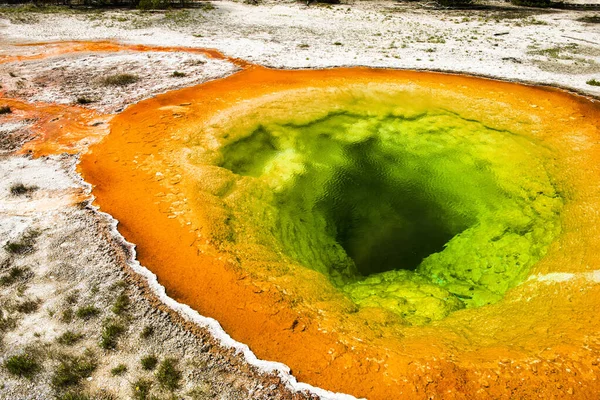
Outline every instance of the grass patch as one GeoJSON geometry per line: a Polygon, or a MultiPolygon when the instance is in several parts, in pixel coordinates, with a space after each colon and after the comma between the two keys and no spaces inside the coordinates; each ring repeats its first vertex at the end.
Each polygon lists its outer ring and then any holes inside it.
{"type": "Polygon", "coordinates": [[[132,383],[132,394],[134,399],[139,400],[145,400],[149,398],[152,385],[151,381],[143,379],[139,379],[132,383]]]}
{"type": "Polygon", "coordinates": [[[8,272],[0,277],[0,285],[4,286],[8,286],[14,284],[12,283],[24,281],[30,279],[33,275],[31,269],[27,267],[12,267],[8,272]]]}
{"type": "Polygon", "coordinates": [[[141,361],[142,368],[145,370],[150,371],[155,369],[157,364],[158,364],[158,360],[156,356],[152,355],[149,355],[142,358],[141,361]]]}
{"type": "Polygon", "coordinates": [[[174,71],[172,74],[173,77],[185,77],[186,75],[185,73],[177,71],[174,71]]]}
{"type": "Polygon", "coordinates": [[[22,196],[26,194],[30,194],[34,192],[39,189],[37,186],[28,186],[24,185],[21,183],[16,183],[10,187],[10,193],[14,196],[22,196]]]}
{"type": "Polygon", "coordinates": [[[57,400],[94,400],[94,398],[93,398],[88,395],[84,393],[73,392],[69,392],[57,397],[57,400]]]}
{"type": "Polygon", "coordinates": [[[21,355],[17,355],[10,357],[4,362],[4,366],[10,374],[30,379],[37,373],[41,370],[41,367],[38,360],[34,355],[30,354],[23,354],[21,355]]]}
{"type": "Polygon", "coordinates": [[[124,364],[119,364],[119,365],[111,369],[111,371],[110,371],[112,376],[120,376],[126,373],[127,371],[127,366],[124,364]]]}
{"type": "Polygon", "coordinates": [[[176,367],[176,360],[172,358],[165,358],[160,364],[156,373],[157,380],[162,387],[171,391],[176,390],[180,385],[180,381],[182,377],[181,371],[176,367]]]}
{"type": "Polygon", "coordinates": [[[74,313],[72,309],[70,308],[66,308],[68,309],[63,310],[61,314],[60,320],[64,323],[68,323],[72,322],[74,315],[74,313]]]}
{"type": "Polygon", "coordinates": [[[147,339],[151,337],[154,333],[154,327],[149,325],[148,325],[144,327],[140,334],[140,337],[143,339],[147,339]]]}
{"type": "Polygon", "coordinates": [[[36,239],[40,234],[38,231],[29,231],[20,239],[16,241],[10,241],[3,247],[7,252],[16,255],[24,255],[29,254],[34,252],[34,246],[36,239]]]}
{"type": "Polygon", "coordinates": [[[122,324],[115,322],[110,321],[106,321],[102,331],[100,342],[99,344],[101,348],[106,349],[115,349],[117,344],[117,339],[125,332],[125,328],[122,324]]]}
{"type": "Polygon", "coordinates": [[[70,331],[66,331],[60,336],[56,339],[57,342],[62,345],[71,346],[75,344],[81,340],[84,336],[83,334],[77,333],[70,331]]]}
{"type": "Polygon", "coordinates": [[[32,313],[38,310],[41,303],[41,300],[37,299],[33,300],[31,299],[30,299],[22,301],[15,306],[15,310],[21,313],[28,314],[32,313]]]}
{"type": "Polygon", "coordinates": [[[5,114],[9,114],[13,112],[9,106],[0,106],[0,115],[5,114]]]}
{"type": "Polygon", "coordinates": [[[80,383],[82,379],[87,378],[96,369],[97,365],[94,359],[94,355],[90,352],[86,352],[83,356],[79,357],[63,354],[59,357],[61,358],[60,363],[57,367],[52,376],[51,381],[52,386],[56,389],[62,389],[74,386],[80,383]]]}
{"type": "Polygon", "coordinates": [[[70,305],[74,305],[78,302],[79,298],[79,291],[77,290],[75,290],[66,296],[64,300],[66,304],[70,305]]]}
{"type": "Polygon", "coordinates": [[[112,308],[112,312],[117,315],[120,315],[126,310],[130,303],[129,297],[125,293],[121,293],[117,298],[114,303],[112,308]]]}
{"type": "Polygon", "coordinates": [[[595,15],[591,16],[587,16],[578,18],[577,21],[587,23],[596,24],[600,24],[600,15],[595,15]]]}
{"type": "Polygon", "coordinates": [[[136,82],[140,79],[137,75],[125,73],[121,74],[117,74],[108,76],[102,79],[101,83],[105,86],[126,86],[132,84],[136,82]]]}
{"type": "Polygon", "coordinates": [[[0,333],[8,331],[15,328],[16,326],[16,322],[15,318],[9,316],[5,317],[3,312],[0,308],[0,333]]]}
{"type": "Polygon", "coordinates": [[[595,79],[591,79],[586,82],[586,84],[593,86],[600,86],[600,81],[599,81],[595,79]]]}
{"type": "Polygon", "coordinates": [[[92,99],[84,96],[82,97],[78,97],[76,100],[77,104],[84,105],[90,104],[94,102],[95,100],[92,99]]]}
{"type": "Polygon", "coordinates": [[[100,310],[94,306],[90,305],[79,308],[76,312],[77,317],[86,320],[88,320],[97,316],[100,314],[100,310]]]}

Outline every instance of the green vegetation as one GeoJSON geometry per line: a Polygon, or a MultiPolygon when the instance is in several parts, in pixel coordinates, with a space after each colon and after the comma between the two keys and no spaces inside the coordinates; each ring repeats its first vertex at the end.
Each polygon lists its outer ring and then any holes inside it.
{"type": "Polygon", "coordinates": [[[473,0],[437,0],[437,1],[441,6],[448,7],[461,7],[468,6],[473,4],[473,0]]]}
{"type": "Polygon", "coordinates": [[[70,305],[74,305],[78,302],[79,298],[79,292],[78,290],[74,290],[74,291],[66,296],[64,300],[66,304],[70,305]]]}
{"type": "Polygon", "coordinates": [[[186,75],[185,73],[177,71],[174,71],[172,74],[173,77],[185,77],[186,75]]]}
{"type": "Polygon", "coordinates": [[[0,311],[0,333],[3,333],[10,330],[15,328],[16,326],[16,320],[14,317],[8,316],[4,317],[4,313],[1,308],[0,311]]]}
{"type": "Polygon", "coordinates": [[[156,356],[152,355],[149,355],[142,358],[141,361],[142,368],[149,371],[154,370],[158,362],[158,360],[156,356]]]}
{"type": "Polygon", "coordinates": [[[124,73],[122,74],[117,74],[108,76],[102,79],[102,84],[106,86],[127,86],[139,81],[140,78],[136,75],[132,74],[124,73]]]}
{"type": "Polygon", "coordinates": [[[13,284],[17,282],[21,282],[31,278],[34,275],[30,268],[26,267],[11,267],[7,273],[0,276],[0,286],[8,286],[13,284]]]}
{"type": "Polygon", "coordinates": [[[106,320],[104,324],[102,331],[100,343],[99,344],[101,348],[106,349],[115,349],[117,344],[117,340],[125,331],[125,327],[120,323],[109,320],[106,320]]]}
{"type": "Polygon", "coordinates": [[[543,8],[548,7],[552,4],[550,0],[511,0],[512,4],[520,6],[533,7],[543,8]]]}
{"type": "Polygon", "coordinates": [[[10,357],[4,362],[4,366],[9,373],[14,375],[31,379],[33,376],[41,370],[41,366],[39,362],[37,357],[31,354],[27,354],[15,355],[10,357]]]}
{"type": "Polygon", "coordinates": [[[68,323],[72,322],[74,315],[74,313],[72,309],[70,308],[66,308],[68,309],[63,310],[61,314],[60,320],[64,323],[68,323]]]}
{"type": "Polygon", "coordinates": [[[57,397],[57,400],[94,400],[94,398],[84,393],[74,392],[68,392],[66,393],[61,395],[57,397]]]}
{"type": "Polygon", "coordinates": [[[65,354],[61,354],[59,358],[61,361],[53,373],[51,380],[52,386],[56,389],[62,389],[79,384],[81,380],[90,376],[97,366],[93,353],[86,351],[83,355],[78,357],[65,354]]]}
{"type": "Polygon", "coordinates": [[[137,8],[142,10],[161,9],[165,9],[169,6],[169,2],[165,0],[140,0],[138,4],[137,8]]]}
{"type": "Polygon", "coordinates": [[[117,315],[120,315],[126,310],[130,303],[129,297],[125,293],[121,293],[117,298],[114,303],[112,308],[112,312],[117,315]]]}
{"type": "Polygon", "coordinates": [[[15,310],[22,313],[29,314],[34,312],[37,311],[41,303],[42,302],[38,299],[28,299],[18,303],[15,307],[15,310]]]}
{"type": "Polygon", "coordinates": [[[99,315],[100,314],[100,310],[96,307],[92,305],[88,305],[80,308],[76,311],[76,314],[78,318],[86,320],[90,319],[99,315]]]}
{"type": "Polygon", "coordinates": [[[160,364],[156,373],[156,377],[159,383],[163,388],[173,391],[179,388],[182,376],[181,372],[177,369],[176,364],[176,360],[172,358],[165,358],[160,364]]]}
{"type": "Polygon", "coordinates": [[[586,23],[595,24],[600,24],[600,15],[595,15],[591,16],[586,16],[578,18],[577,21],[586,23]]]}
{"type": "Polygon", "coordinates": [[[143,379],[139,379],[132,383],[133,398],[137,400],[145,400],[149,399],[151,387],[152,387],[152,382],[148,380],[143,379]]]}
{"type": "Polygon", "coordinates": [[[127,366],[124,364],[119,364],[119,365],[111,369],[111,375],[114,376],[120,376],[126,373],[127,371],[127,366]]]}
{"type": "Polygon", "coordinates": [[[9,241],[4,247],[7,252],[12,254],[19,255],[24,255],[29,254],[34,252],[34,245],[37,238],[40,234],[39,232],[34,230],[30,230],[22,236],[20,240],[14,241],[9,241]]]}
{"type": "Polygon", "coordinates": [[[9,114],[13,112],[9,106],[0,106],[0,115],[5,114],[9,114]]]}
{"type": "Polygon", "coordinates": [[[90,104],[94,102],[94,100],[90,98],[86,97],[78,97],[76,100],[77,104],[84,105],[90,104]]]}
{"type": "Polygon", "coordinates": [[[589,85],[596,86],[600,86],[600,81],[599,81],[595,79],[592,79],[585,82],[589,85]]]}
{"type": "Polygon", "coordinates": [[[154,327],[150,325],[148,325],[144,327],[140,334],[140,337],[143,339],[147,339],[150,337],[154,334],[154,327]]]}
{"type": "Polygon", "coordinates": [[[68,330],[68,331],[64,332],[61,336],[57,337],[56,341],[60,344],[62,345],[71,346],[75,344],[81,340],[84,336],[83,334],[73,332],[68,330]]]}

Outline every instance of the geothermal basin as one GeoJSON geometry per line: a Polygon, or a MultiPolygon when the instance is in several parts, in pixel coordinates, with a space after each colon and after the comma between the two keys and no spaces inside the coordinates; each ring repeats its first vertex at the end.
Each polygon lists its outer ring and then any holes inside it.
{"type": "Polygon", "coordinates": [[[598,127],[600,108],[594,101],[558,90],[448,74],[359,68],[284,71],[244,65],[242,70],[225,78],[156,96],[129,107],[111,120],[110,133],[81,157],[80,172],[92,185],[98,207],[116,218],[124,238],[135,244],[139,261],[157,275],[169,296],[218,321],[233,338],[248,345],[259,358],[286,363],[299,380],[325,389],[373,399],[442,397],[446,398],[555,397],[566,390],[586,399],[598,394],[598,320],[592,311],[600,305],[598,262],[600,215],[598,127]]]}

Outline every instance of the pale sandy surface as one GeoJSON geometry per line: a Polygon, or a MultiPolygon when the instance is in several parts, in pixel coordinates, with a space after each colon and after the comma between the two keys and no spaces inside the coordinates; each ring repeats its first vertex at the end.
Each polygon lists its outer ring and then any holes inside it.
{"type": "MultiPolygon", "coordinates": [[[[12,322],[0,326],[0,362],[15,354],[33,350],[39,354],[45,371],[32,381],[11,377],[0,367],[0,399],[51,398],[58,392],[49,383],[63,353],[81,355],[86,347],[93,350],[99,366],[77,389],[97,395],[105,388],[116,398],[131,398],[133,382],[139,378],[153,379],[153,373],[141,369],[139,358],[150,353],[177,358],[184,377],[176,396],[187,398],[258,399],[283,399],[295,396],[278,378],[260,373],[240,355],[220,346],[205,330],[197,329],[193,334],[172,314],[156,310],[160,303],[127,266],[127,251],[110,232],[110,221],[88,206],[87,189],[74,172],[75,155],[35,159],[13,155],[33,134],[31,128],[35,121],[0,118],[0,247],[33,231],[39,233],[32,251],[22,255],[10,254],[4,247],[0,248],[0,276],[5,276],[12,267],[28,268],[32,272],[20,281],[0,286],[0,318],[12,322]],[[119,319],[126,328],[114,351],[103,350],[97,345],[106,319],[119,319]],[[63,312],[93,303],[102,311],[95,319],[64,321],[63,312]],[[84,337],[76,346],[66,347],[57,343],[56,338],[67,330],[83,333],[84,337]],[[116,315],[111,309],[118,295],[125,292],[131,302],[123,315],[116,315]],[[14,196],[9,189],[17,183],[38,187],[30,195],[14,196]],[[38,308],[30,313],[18,312],[18,305],[27,300],[39,301],[38,308]],[[109,370],[122,362],[129,368],[125,375],[113,378],[109,370]],[[145,340],[139,334],[148,325],[155,326],[155,335],[145,340]]],[[[362,65],[380,67],[457,71],[506,79],[555,85],[598,96],[600,88],[585,83],[591,79],[600,80],[600,24],[583,23],[577,19],[599,13],[591,12],[493,9],[469,11],[439,10],[425,3],[363,2],[332,6],[312,6],[291,2],[255,6],[226,1],[214,3],[215,9],[149,13],[134,11],[113,11],[94,13],[8,15],[0,19],[0,56],[36,54],[42,47],[19,47],[15,44],[49,41],[109,39],[134,44],[215,48],[230,56],[277,68],[307,68],[362,65]]],[[[112,114],[135,102],[155,94],[227,75],[236,70],[234,64],[191,53],[124,51],[117,53],[82,53],[0,64],[0,83],[5,96],[32,102],[40,101],[70,104],[83,95],[95,101],[85,107],[112,114]],[[127,88],[104,87],[99,80],[114,72],[132,72],[142,79],[127,88]],[[173,71],[185,72],[185,77],[172,77],[173,71]]],[[[168,399],[168,392],[155,385],[153,394],[168,399]]]]}
{"type": "Polygon", "coordinates": [[[456,71],[514,80],[559,85],[599,95],[600,88],[585,84],[600,73],[600,25],[577,21],[583,17],[599,14],[594,12],[524,9],[516,11],[503,2],[488,3],[494,8],[486,10],[443,10],[434,8],[428,3],[406,3],[387,1],[363,1],[331,6],[309,6],[295,2],[250,6],[240,2],[214,2],[215,10],[176,11],[168,13],[112,12],[65,15],[47,14],[16,24],[0,20],[0,34],[4,41],[35,41],[112,39],[132,43],[216,48],[231,56],[277,68],[307,68],[357,65],[400,68],[456,71]]]}

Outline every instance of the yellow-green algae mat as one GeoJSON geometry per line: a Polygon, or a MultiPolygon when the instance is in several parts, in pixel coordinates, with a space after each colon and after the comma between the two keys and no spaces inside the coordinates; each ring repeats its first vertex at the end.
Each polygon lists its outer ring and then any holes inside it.
{"type": "MultiPolygon", "coordinates": [[[[495,110],[493,127],[476,119],[485,100],[477,100],[479,110],[472,114],[468,99],[458,103],[454,94],[444,98],[443,91],[431,92],[411,85],[365,84],[336,88],[293,90],[262,97],[251,105],[244,103],[223,112],[201,129],[187,135],[187,162],[201,166],[212,178],[196,181],[197,190],[217,196],[228,211],[225,227],[212,232],[213,238],[232,254],[261,246],[279,258],[266,269],[279,276],[286,260],[325,274],[336,288],[347,294],[358,307],[381,307],[402,317],[408,324],[419,325],[443,318],[453,311],[493,303],[526,277],[531,266],[542,257],[560,230],[559,214],[563,203],[553,184],[547,164],[552,158],[552,150],[537,142],[531,132],[510,130],[514,116],[502,116],[503,104],[484,104],[495,110]]],[[[528,121],[518,121],[519,130],[528,125],[528,121]]]]}

